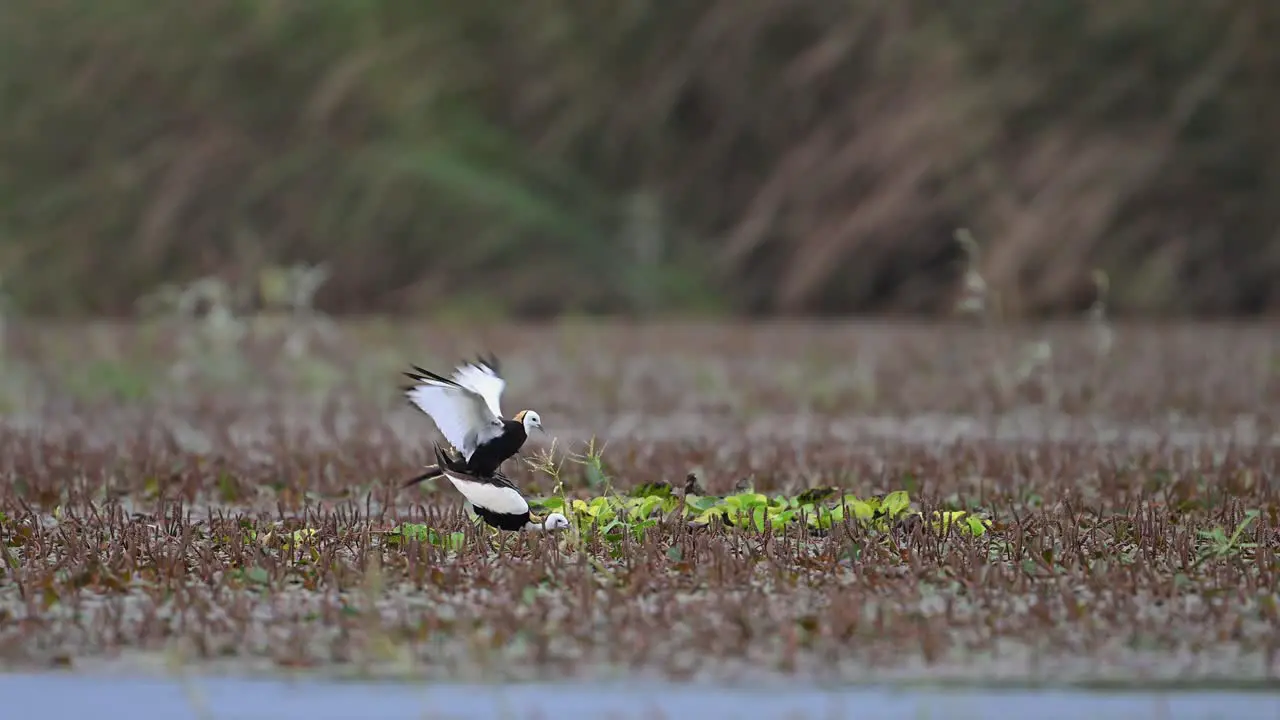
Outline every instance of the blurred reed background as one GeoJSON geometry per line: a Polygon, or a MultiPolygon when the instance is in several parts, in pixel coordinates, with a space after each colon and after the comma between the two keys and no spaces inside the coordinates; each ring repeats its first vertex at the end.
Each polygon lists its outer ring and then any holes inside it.
{"type": "Polygon", "coordinates": [[[977,267],[1009,316],[1076,314],[1092,302],[1091,273],[1099,267],[1110,275],[1113,314],[1255,314],[1280,309],[1280,92],[1280,4],[1263,0],[971,0],[612,0],[8,0],[0,27],[0,272],[10,308],[30,316],[124,315],[161,284],[213,277],[252,296],[278,268],[321,263],[330,273],[314,302],[326,312],[512,318],[588,313],[730,315],[951,312],[965,272],[956,230],[968,227],[982,248],[977,267]]]}

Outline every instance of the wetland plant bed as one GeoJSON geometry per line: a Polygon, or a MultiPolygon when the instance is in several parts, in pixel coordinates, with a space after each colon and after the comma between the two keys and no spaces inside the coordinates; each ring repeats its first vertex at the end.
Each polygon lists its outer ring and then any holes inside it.
{"type": "Polygon", "coordinates": [[[464,681],[645,677],[746,682],[778,681],[1268,682],[1278,673],[1276,412],[1280,405],[1280,369],[1273,332],[1264,327],[1116,327],[1114,345],[1100,355],[1089,328],[1068,326],[1018,330],[876,325],[684,325],[616,327],[576,324],[509,328],[394,328],[374,322],[333,327],[304,341],[252,329],[229,340],[200,327],[101,326],[11,329],[0,380],[6,413],[0,426],[0,657],[9,667],[146,668],[233,674],[279,672],[464,681]],[[454,489],[439,482],[399,488],[430,456],[435,429],[396,393],[408,363],[441,368],[478,348],[500,353],[509,382],[502,410],[538,409],[554,442],[532,443],[507,468],[539,510],[568,510],[575,527],[556,534],[499,535],[472,520],[454,489]],[[822,522],[799,510],[848,499],[850,510],[822,522]]]}

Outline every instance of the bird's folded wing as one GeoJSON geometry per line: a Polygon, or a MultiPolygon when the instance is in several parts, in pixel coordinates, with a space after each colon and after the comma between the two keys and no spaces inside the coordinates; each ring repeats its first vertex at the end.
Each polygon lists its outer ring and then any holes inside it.
{"type": "Polygon", "coordinates": [[[453,381],[459,385],[473,391],[483,398],[488,408],[495,417],[501,418],[500,399],[505,387],[505,381],[490,364],[482,361],[467,363],[458,367],[452,377],[453,381]]]}
{"type": "Polygon", "coordinates": [[[501,421],[490,412],[483,398],[471,390],[426,380],[406,391],[406,395],[411,402],[431,417],[446,440],[469,460],[479,443],[492,437],[495,428],[501,429],[501,421]]]}

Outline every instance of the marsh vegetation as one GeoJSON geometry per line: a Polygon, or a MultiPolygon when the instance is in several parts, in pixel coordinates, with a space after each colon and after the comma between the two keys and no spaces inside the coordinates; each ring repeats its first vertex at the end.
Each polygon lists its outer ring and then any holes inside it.
{"type": "Polygon", "coordinates": [[[1161,678],[1263,681],[1276,673],[1277,435],[1280,377],[1275,334],[1264,328],[1213,325],[1115,326],[1104,354],[1089,323],[1025,329],[992,326],[848,324],[561,324],[483,327],[205,314],[123,324],[11,325],[5,334],[0,479],[0,653],[10,667],[175,663],[211,672],[306,668],[333,674],[469,679],[598,677],[629,673],[677,678],[790,677],[857,680],[910,677],[986,679],[1129,680],[1161,678]],[[398,393],[398,374],[409,362],[445,367],[481,346],[502,356],[512,406],[537,403],[554,443],[531,443],[507,470],[541,509],[567,509],[576,526],[553,535],[496,536],[469,516],[456,492],[438,481],[402,491],[398,485],[429,460],[434,430],[398,393]]]}

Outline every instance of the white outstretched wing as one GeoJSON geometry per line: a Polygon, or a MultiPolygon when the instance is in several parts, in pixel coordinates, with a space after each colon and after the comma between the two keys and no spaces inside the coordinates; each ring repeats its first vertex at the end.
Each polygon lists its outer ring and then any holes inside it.
{"type": "Polygon", "coordinates": [[[500,418],[491,411],[485,398],[477,392],[415,366],[416,374],[407,374],[418,383],[404,390],[407,398],[417,407],[431,417],[446,440],[468,460],[478,445],[501,433],[502,425],[500,418]]]}
{"type": "Polygon", "coordinates": [[[480,395],[484,400],[495,417],[501,418],[500,398],[505,386],[505,380],[497,373],[497,360],[486,361],[482,360],[467,363],[458,367],[451,378],[455,383],[480,395]]]}

